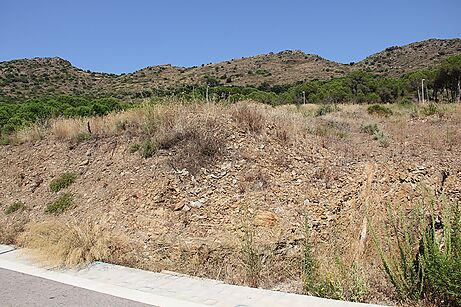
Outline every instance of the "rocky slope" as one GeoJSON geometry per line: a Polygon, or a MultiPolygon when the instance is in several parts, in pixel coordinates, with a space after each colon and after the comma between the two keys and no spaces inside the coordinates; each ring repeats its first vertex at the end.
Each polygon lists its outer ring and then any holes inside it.
{"type": "Polygon", "coordinates": [[[407,45],[390,47],[381,52],[372,55],[357,63],[357,68],[365,70],[370,70],[377,73],[385,75],[398,76],[408,72],[428,68],[441,62],[446,56],[461,54],[461,39],[449,39],[445,40],[439,39],[432,39],[424,41],[412,43],[407,45]]]}
{"type": "Polygon", "coordinates": [[[0,62],[0,95],[12,98],[26,98],[59,94],[114,96],[122,98],[141,97],[153,89],[160,88],[175,88],[182,85],[204,84],[207,78],[212,78],[224,85],[244,85],[259,86],[263,84],[273,85],[292,84],[299,81],[330,78],[341,76],[352,70],[367,69],[382,74],[394,76],[435,65],[448,56],[461,53],[461,39],[431,40],[411,44],[400,47],[390,47],[353,65],[347,65],[329,61],[318,56],[298,51],[285,51],[226,61],[218,63],[186,68],[167,65],[148,67],[132,73],[118,75],[85,71],[72,66],[68,61],[58,58],[38,58],[0,62]]]}
{"type": "Polygon", "coordinates": [[[314,231],[315,253],[330,265],[336,255],[341,255],[346,263],[358,258],[373,289],[367,300],[383,302],[382,293],[387,292],[372,239],[361,234],[370,232],[364,218],[368,212],[375,224],[374,231],[378,231],[386,217],[386,204],[399,204],[406,208],[421,200],[443,194],[449,199],[461,201],[461,131],[459,125],[459,109],[447,109],[442,117],[410,116],[409,110],[396,108],[393,116],[386,118],[369,115],[363,106],[344,106],[341,111],[318,117],[311,116],[313,107],[307,106],[301,109],[272,109],[262,106],[240,104],[232,107],[187,107],[162,116],[163,120],[169,120],[168,131],[197,131],[187,123],[206,121],[212,136],[221,140],[218,151],[211,155],[210,136],[201,138],[194,132],[187,138],[173,144],[165,142],[164,130],[145,133],[144,127],[149,121],[138,113],[128,116],[103,120],[113,124],[113,128],[104,130],[101,122],[93,121],[93,137],[78,143],[67,135],[49,129],[43,138],[21,144],[0,147],[0,204],[2,210],[15,201],[23,201],[26,209],[7,215],[0,211],[0,240],[13,240],[25,222],[51,218],[43,212],[46,205],[64,192],[73,193],[76,206],[56,219],[98,220],[110,229],[127,236],[131,250],[122,261],[131,265],[155,270],[168,269],[240,283],[248,283],[241,250],[246,227],[254,230],[254,244],[264,260],[261,270],[259,285],[272,288],[301,292],[298,267],[305,235],[303,217],[308,216],[314,231]],[[58,194],[50,191],[49,183],[68,170],[78,174],[76,182],[58,194]],[[143,144],[147,137],[164,145],[150,158],[143,158],[140,152],[131,153],[134,143],[143,144]],[[387,143],[377,141],[360,129],[364,122],[376,122],[387,138],[387,143]],[[198,154],[193,149],[198,147],[210,149],[198,154]],[[198,166],[195,162],[204,159],[198,166]]]}

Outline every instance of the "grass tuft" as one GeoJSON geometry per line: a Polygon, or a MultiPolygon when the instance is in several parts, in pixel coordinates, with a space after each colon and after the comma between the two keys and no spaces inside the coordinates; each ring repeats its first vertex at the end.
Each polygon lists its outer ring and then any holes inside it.
{"type": "Polygon", "coordinates": [[[47,214],[51,214],[58,215],[73,207],[74,206],[72,194],[66,193],[62,195],[59,198],[53,202],[48,204],[44,211],[47,214]]]}
{"type": "Polygon", "coordinates": [[[152,157],[155,153],[157,149],[157,145],[151,141],[150,140],[146,140],[143,144],[142,149],[142,156],[146,159],[152,157]]]}
{"type": "Polygon", "coordinates": [[[19,202],[19,201],[8,206],[4,211],[7,215],[15,212],[21,210],[25,209],[25,204],[23,202],[19,202]]]}
{"type": "Polygon", "coordinates": [[[64,173],[59,177],[53,180],[50,184],[50,188],[53,192],[57,192],[61,190],[62,189],[69,187],[75,180],[77,176],[75,173],[71,172],[67,172],[65,173],[64,173]]]}

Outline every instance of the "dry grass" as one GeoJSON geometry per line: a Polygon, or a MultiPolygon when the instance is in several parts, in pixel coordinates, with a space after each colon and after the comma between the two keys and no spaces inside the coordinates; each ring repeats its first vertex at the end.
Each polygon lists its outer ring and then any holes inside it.
{"type": "Polygon", "coordinates": [[[233,106],[230,112],[232,117],[237,123],[239,126],[249,132],[254,133],[260,134],[267,125],[267,107],[260,104],[245,102],[239,102],[233,106]]]}
{"type": "Polygon", "coordinates": [[[28,224],[19,238],[18,243],[27,250],[33,258],[51,267],[76,267],[84,265],[96,260],[107,261],[111,259],[114,248],[117,243],[115,239],[115,234],[111,233],[101,225],[89,220],[80,224],[75,221],[67,222],[63,222],[59,220],[47,220],[49,221],[28,224]]]}
{"type": "Polygon", "coordinates": [[[18,235],[24,230],[25,226],[29,221],[29,220],[28,216],[20,215],[10,219],[12,220],[1,227],[0,228],[0,244],[16,244],[17,242],[18,235]]]}
{"type": "Polygon", "coordinates": [[[175,153],[171,159],[172,165],[177,169],[186,169],[194,174],[202,167],[214,162],[215,158],[220,154],[224,152],[225,145],[225,141],[228,131],[226,123],[226,119],[222,114],[222,106],[208,105],[189,105],[165,104],[149,110],[144,128],[149,137],[159,149],[167,150],[171,150],[175,153]]]}

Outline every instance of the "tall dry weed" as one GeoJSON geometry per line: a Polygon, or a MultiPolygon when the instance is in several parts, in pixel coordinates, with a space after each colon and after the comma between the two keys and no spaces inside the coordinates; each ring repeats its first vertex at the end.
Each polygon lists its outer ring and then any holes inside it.
{"type": "Polygon", "coordinates": [[[110,259],[115,246],[117,245],[115,234],[111,233],[101,225],[93,221],[79,222],[75,221],[65,222],[57,220],[49,220],[47,221],[28,224],[18,240],[19,245],[26,248],[26,252],[30,254],[32,258],[49,266],[54,267],[63,267],[68,268],[81,266],[97,260],[106,261],[110,259]]]}

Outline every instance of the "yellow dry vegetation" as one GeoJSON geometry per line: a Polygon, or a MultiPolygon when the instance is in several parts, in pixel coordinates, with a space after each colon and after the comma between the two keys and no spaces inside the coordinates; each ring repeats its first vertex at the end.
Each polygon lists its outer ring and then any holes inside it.
{"type": "Polygon", "coordinates": [[[68,268],[81,266],[98,260],[105,261],[111,259],[111,255],[116,242],[114,234],[109,232],[100,224],[93,221],[80,222],[74,221],[48,220],[43,222],[39,222],[29,223],[19,238],[18,243],[25,248],[32,258],[49,266],[54,267],[63,267],[68,268]]]}

